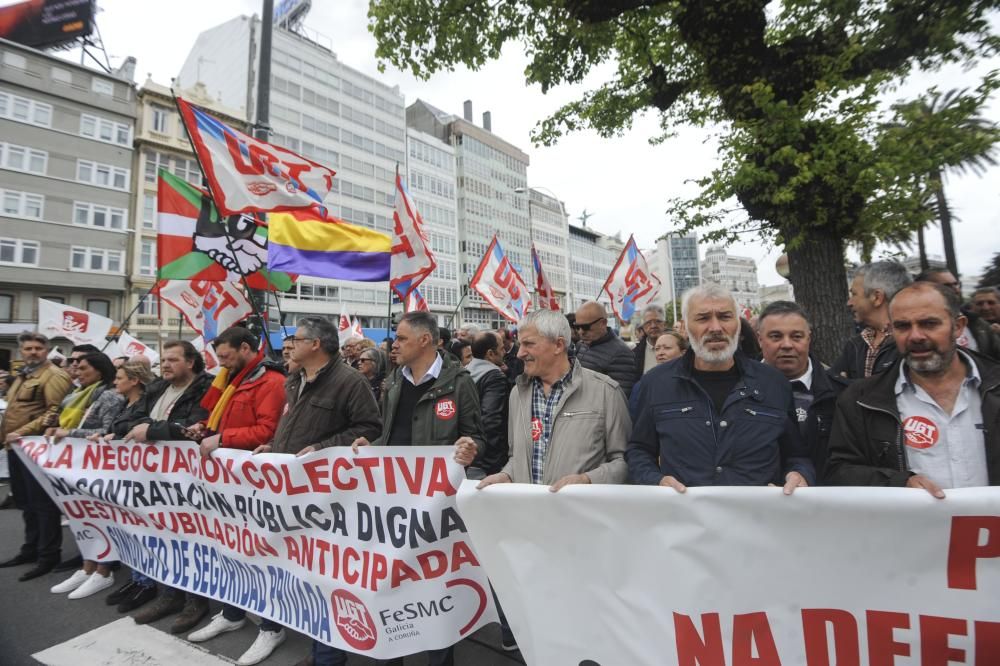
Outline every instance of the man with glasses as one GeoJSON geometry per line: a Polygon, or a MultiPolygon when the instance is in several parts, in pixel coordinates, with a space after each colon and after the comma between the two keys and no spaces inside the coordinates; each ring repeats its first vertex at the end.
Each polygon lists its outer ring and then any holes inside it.
{"type": "Polygon", "coordinates": [[[649,304],[642,310],[642,323],[640,328],[646,339],[637,343],[633,351],[636,375],[640,377],[657,365],[654,347],[658,338],[666,329],[665,312],[663,307],[655,304],[649,304]]]}
{"type": "MultiPolygon", "coordinates": [[[[348,446],[359,437],[374,439],[381,433],[381,420],[378,407],[362,374],[340,361],[338,330],[330,321],[317,317],[308,317],[298,320],[296,334],[288,339],[292,342],[291,360],[299,369],[285,380],[285,397],[287,408],[280,420],[272,443],[256,447],[255,454],[270,452],[303,456],[316,450],[338,446],[348,446]]],[[[239,663],[254,664],[266,659],[283,640],[283,632],[261,631],[256,641],[241,658],[239,663]]],[[[345,651],[313,641],[312,662],[316,666],[343,666],[348,659],[345,651]]],[[[369,360],[376,350],[368,349],[361,353],[359,360],[361,367],[373,365],[369,360]]]]}
{"type": "Polygon", "coordinates": [[[583,367],[605,375],[614,380],[624,392],[625,396],[629,396],[638,376],[632,350],[608,326],[608,316],[604,306],[597,302],[591,301],[585,303],[578,308],[572,328],[580,333],[580,345],[578,351],[578,359],[583,367]]]}

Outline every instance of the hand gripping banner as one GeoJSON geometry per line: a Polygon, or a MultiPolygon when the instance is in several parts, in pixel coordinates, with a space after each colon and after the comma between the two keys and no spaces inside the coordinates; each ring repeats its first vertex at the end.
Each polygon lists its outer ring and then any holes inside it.
{"type": "Polygon", "coordinates": [[[25,438],[13,448],[67,516],[83,557],[100,562],[119,561],[165,584],[246,609],[327,644],[381,660],[451,645],[496,618],[488,583],[455,505],[455,493],[465,474],[448,447],[367,447],[355,457],[349,449],[327,449],[300,457],[220,449],[206,459],[192,442],[98,443],[72,438],[50,445],[42,438],[25,438]]]}

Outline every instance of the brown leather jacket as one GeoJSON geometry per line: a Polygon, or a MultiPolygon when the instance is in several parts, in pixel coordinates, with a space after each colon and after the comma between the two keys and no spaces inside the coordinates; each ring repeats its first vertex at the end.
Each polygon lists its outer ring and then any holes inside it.
{"type": "Polygon", "coordinates": [[[7,393],[8,406],[0,428],[0,441],[4,441],[8,433],[17,432],[24,436],[42,435],[45,429],[43,422],[46,416],[59,414],[61,401],[73,386],[68,374],[50,362],[47,362],[26,377],[17,376],[7,393]]]}

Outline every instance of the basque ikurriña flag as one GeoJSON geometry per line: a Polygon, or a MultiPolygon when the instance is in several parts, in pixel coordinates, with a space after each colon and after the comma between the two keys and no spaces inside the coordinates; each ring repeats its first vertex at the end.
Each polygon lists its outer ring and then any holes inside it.
{"type": "Polygon", "coordinates": [[[531,305],[530,293],[525,283],[506,255],[495,234],[470,284],[470,288],[474,289],[480,296],[500,314],[515,324],[527,313],[531,305]]]}
{"type": "Polygon", "coordinates": [[[255,139],[225,124],[198,107],[177,97],[176,101],[182,119],[209,183],[217,206],[224,216],[246,212],[261,212],[295,210],[322,203],[332,187],[334,171],[284,148],[255,139]]]}
{"type": "Polygon", "coordinates": [[[391,255],[390,288],[404,304],[407,297],[437,266],[428,238],[423,229],[423,221],[398,171],[396,177],[396,191],[391,255]]]}
{"type": "Polygon", "coordinates": [[[540,308],[556,311],[560,310],[559,302],[552,287],[544,273],[537,251],[533,243],[531,244],[531,255],[535,274],[536,284],[536,290],[539,300],[538,304],[540,308]]]}
{"type": "Polygon", "coordinates": [[[651,272],[644,257],[637,247],[633,236],[630,237],[615,265],[604,284],[603,290],[610,298],[613,311],[622,323],[628,323],[636,312],[651,302],[656,296],[660,287],[660,279],[651,272]]]}
{"type": "Polygon", "coordinates": [[[429,311],[429,306],[427,302],[420,292],[418,288],[414,288],[410,293],[409,297],[404,302],[404,312],[419,311],[429,311]]]}

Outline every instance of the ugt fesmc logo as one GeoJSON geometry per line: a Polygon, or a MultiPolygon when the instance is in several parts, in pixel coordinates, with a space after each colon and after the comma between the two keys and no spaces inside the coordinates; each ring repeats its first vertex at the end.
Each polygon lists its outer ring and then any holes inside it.
{"type": "Polygon", "coordinates": [[[341,589],[333,591],[331,599],[337,628],[342,638],[352,647],[360,651],[369,651],[376,645],[378,638],[374,621],[366,606],[354,595],[346,590],[341,589]]]}

